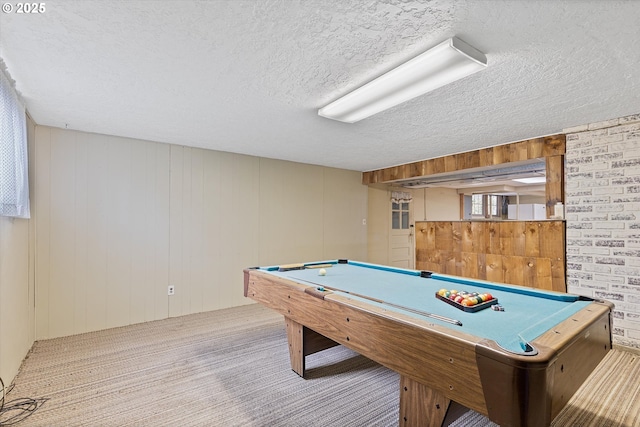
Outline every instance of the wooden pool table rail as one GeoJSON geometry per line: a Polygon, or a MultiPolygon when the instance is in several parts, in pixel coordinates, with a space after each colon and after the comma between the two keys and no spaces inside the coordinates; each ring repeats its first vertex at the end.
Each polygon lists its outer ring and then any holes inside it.
{"type": "Polygon", "coordinates": [[[610,349],[610,335],[594,332],[601,329],[603,323],[609,324],[609,305],[584,315],[590,319],[573,320],[541,337],[539,354],[535,356],[518,356],[510,355],[490,341],[399,312],[363,302],[338,293],[332,293],[323,299],[305,292],[308,286],[258,270],[247,269],[245,273],[245,295],[285,315],[292,369],[304,378],[305,356],[340,343],[400,374],[400,426],[441,426],[451,399],[485,415],[502,425],[527,426],[545,426],[566,402],[565,394],[573,393],[593,368],[576,369],[579,378],[567,377],[572,386],[553,385],[556,372],[554,364],[559,352],[554,346],[567,344],[564,331],[576,327],[576,323],[591,322],[595,331],[587,333],[587,341],[578,345],[575,351],[568,352],[563,365],[572,366],[585,358],[593,359],[586,365],[597,365],[604,354],[584,354],[584,348],[591,346],[593,339],[607,341],[610,349]],[[524,419],[518,408],[531,403],[521,401],[532,396],[517,395],[513,398],[504,394],[512,392],[512,387],[499,387],[516,381],[515,386],[533,381],[537,391],[550,395],[549,399],[532,398],[544,413],[534,414],[542,421],[524,419]],[[563,391],[562,397],[555,397],[554,387],[563,391]]]}

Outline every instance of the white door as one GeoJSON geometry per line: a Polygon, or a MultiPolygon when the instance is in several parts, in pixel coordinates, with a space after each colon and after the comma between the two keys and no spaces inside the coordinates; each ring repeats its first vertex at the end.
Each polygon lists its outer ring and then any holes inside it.
{"type": "Polygon", "coordinates": [[[391,213],[389,259],[390,265],[396,267],[414,269],[414,231],[411,204],[409,200],[391,200],[391,213]]]}

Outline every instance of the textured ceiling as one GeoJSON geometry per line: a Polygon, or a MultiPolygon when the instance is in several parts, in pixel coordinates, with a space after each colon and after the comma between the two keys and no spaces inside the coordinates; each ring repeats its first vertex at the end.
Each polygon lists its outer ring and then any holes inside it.
{"type": "Polygon", "coordinates": [[[43,14],[0,14],[0,55],[34,119],[38,124],[364,171],[560,132],[565,128],[640,112],[640,1],[472,1],[450,0],[412,1],[314,0],[122,1],[48,1],[43,14]],[[482,72],[352,125],[318,117],[317,109],[449,37],[456,35],[486,54],[489,66],[482,72]]]}

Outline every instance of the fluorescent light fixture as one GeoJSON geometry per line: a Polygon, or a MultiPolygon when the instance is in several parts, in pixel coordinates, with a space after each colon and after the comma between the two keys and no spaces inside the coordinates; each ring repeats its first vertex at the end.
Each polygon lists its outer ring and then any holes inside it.
{"type": "Polygon", "coordinates": [[[546,176],[537,176],[539,177],[521,178],[517,179],[513,179],[513,181],[514,181],[527,184],[542,183],[546,183],[546,176]]]}
{"type": "Polygon", "coordinates": [[[487,64],[486,55],[454,36],[436,46],[322,108],[317,112],[320,116],[348,123],[353,123],[465,77],[485,68],[487,64]]]}

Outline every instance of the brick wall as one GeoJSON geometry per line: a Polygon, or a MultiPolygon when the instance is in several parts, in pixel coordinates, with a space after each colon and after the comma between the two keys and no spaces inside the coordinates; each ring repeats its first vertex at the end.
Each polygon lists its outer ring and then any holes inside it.
{"type": "Polygon", "coordinates": [[[615,303],[613,330],[614,344],[640,350],[640,114],[615,119],[566,129],[567,136],[565,204],[567,235],[567,282],[569,292],[597,298],[603,298],[615,303]]]}

